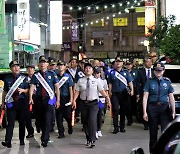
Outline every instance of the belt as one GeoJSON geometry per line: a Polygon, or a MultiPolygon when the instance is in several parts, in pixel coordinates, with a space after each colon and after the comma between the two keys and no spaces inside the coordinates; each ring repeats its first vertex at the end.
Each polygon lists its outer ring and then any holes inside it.
{"type": "Polygon", "coordinates": [[[91,101],[89,100],[81,100],[85,103],[88,103],[95,102],[98,100],[96,99],[91,101]]]}
{"type": "Polygon", "coordinates": [[[150,104],[155,105],[160,105],[158,106],[163,105],[168,105],[168,103],[166,102],[149,102],[150,104]]]}
{"type": "Polygon", "coordinates": [[[43,100],[47,99],[50,99],[50,97],[48,96],[38,96],[36,97],[43,100]]]}

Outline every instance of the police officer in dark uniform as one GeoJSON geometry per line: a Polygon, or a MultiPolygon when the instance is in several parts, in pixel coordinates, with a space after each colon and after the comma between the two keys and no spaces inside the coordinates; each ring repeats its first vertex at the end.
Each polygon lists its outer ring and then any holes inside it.
{"type": "MultiPolygon", "coordinates": [[[[28,135],[27,134],[26,138],[30,138],[34,136],[34,128],[32,126],[32,119],[31,121],[32,115],[32,111],[30,111],[29,96],[29,92],[26,96],[25,107],[25,124],[27,129],[28,135]]],[[[30,84],[31,79],[35,71],[35,66],[33,65],[27,65],[26,68],[28,74],[26,82],[29,84],[30,84]]],[[[34,98],[35,96],[35,92],[33,96],[34,98]]]]}
{"type": "Polygon", "coordinates": [[[7,147],[10,148],[12,147],[11,142],[13,134],[14,125],[15,125],[16,116],[17,116],[19,124],[19,135],[20,145],[24,145],[25,129],[25,121],[24,117],[25,113],[25,93],[27,93],[29,88],[27,83],[26,82],[26,78],[22,75],[20,73],[20,67],[18,62],[16,61],[11,61],[9,64],[12,74],[11,74],[4,79],[4,90],[2,96],[2,107],[4,108],[6,102],[7,112],[7,118],[8,124],[6,128],[5,142],[2,142],[2,145],[7,147]]]}
{"type": "Polygon", "coordinates": [[[129,106],[128,110],[129,108],[127,115],[127,121],[128,119],[127,125],[130,126],[131,126],[132,122],[133,124],[133,120],[132,116],[135,115],[136,115],[136,107],[137,109],[136,102],[136,89],[137,79],[138,73],[137,69],[134,69],[133,66],[133,62],[131,61],[127,61],[126,64],[126,66],[125,66],[127,70],[128,70],[131,75],[133,79],[132,83],[133,82],[134,95],[133,96],[129,96],[129,106]]]}
{"type": "MultiPolygon", "coordinates": [[[[48,69],[56,73],[57,75],[58,71],[57,68],[57,64],[56,59],[52,57],[48,57],[48,61],[49,65],[48,64],[48,69]]],[[[54,131],[55,121],[55,108],[54,110],[51,122],[52,122],[50,130],[50,132],[53,132],[54,131]]]]}
{"type": "Polygon", "coordinates": [[[165,67],[163,63],[159,62],[154,64],[154,73],[155,77],[152,78],[147,81],[144,88],[143,105],[143,111],[144,115],[143,116],[144,120],[149,122],[150,141],[149,143],[150,153],[154,152],[152,151],[153,147],[157,141],[158,125],[159,123],[161,126],[161,131],[163,131],[166,127],[169,124],[170,120],[175,118],[175,102],[173,94],[174,90],[171,84],[171,82],[169,78],[163,77],[164,71],[165,71],[165,67]],[[171,108],[171,112],[170,113],[169,102],[170,104],[171,108]],[[168,100],[169,97],[169,101],[168,100]]]}
{"type": "Polygon", "coordinates": [[[48,65],[47,61],[44,56],[40,56],[39,61],[39,71],[36,72],[33,76],[31,80],[30,90],[29,104],[33,103],[33,101],[32,97],[34,90],[35,85],[37,90],[36,92],[37,98],[35,103],[37,108],[38,114],[36,118],[36,119],[40,125],[41,130],[42,130],[41,141],[42,143],[40,144],[44,147],[47,147],[47,145],[49,138],[49,134],[51,126],[51,122],[53,114],[54,106],[56,106],[56,108],[59,108],[60,104],[60,100],[59,98],[60,94],[58,84],[58,79],[56,74],[52,71],[50,71],[47,69],[48,65]],[[55,100],[54,94],[54,90],[55,90],[57,98],[55,100]]]}
{"type": "Polygon", "coordinates": [[[127,111],[128,95],[130,94],[132,97],[133,93],[133,82],[132,84],[133,79],[128,71],[123,69],[123,60],[118,57],[115,60],[115,69],[111,71],[110,75],[109,76],[109,94],[111,98],[113,115],[113,123],[114,127],[113,134],[117,134],[119,131],[118,125],[118,121],[119,105],[120,107],[120,132],[125,132],[125,115],[127,111]]]}
{"type": "Polygon", "coordinates": [[[62,138],[66,137],[64,135],[63,118],[65,118],[68,124],[68,134],[72,134],[73,131],[71,123],[72,119],[72,110],[73,94],[73,90],[72,88],[74,84],[72,78],[70,74],[66,73],[65,74],[66,67],[66,63],[62,61],[59,61],[57,62],[58,70],[59,71],[57,75],[59,80],[60,92],[60,98],[61,102],[60,106],[56,111],[56,118],[58,130],[59,135],[58,138],[62,138]]]}
{"type": "Polygon", "coordinates": [[[82,122],[84,127],[84,129],[86,136],[87,141],[86,146],[90,148],[94,147],[95,146],[96,134],[97,126],[97,122],[98,104],[99,92],[101,93],[103,97],[105,97],[107,102],[110,103],[110,101],[109,97],[103,89],[103,87],[98,79],[97,79],[92,76],[93,72],[93,68],[91,64],[90,63],[86,63],[85,66],[85,72],[86,76],[78,80],[74,96],[73,107],[76,108],[76,101],[79,95],[81,100],[80,103],[80,109],[82,118],[82,122]]]}

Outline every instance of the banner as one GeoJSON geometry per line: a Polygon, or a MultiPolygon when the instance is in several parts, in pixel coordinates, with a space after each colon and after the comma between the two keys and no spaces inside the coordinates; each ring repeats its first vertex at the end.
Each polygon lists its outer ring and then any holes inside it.
{"type": "Polygon", "coordinates": [[[113,18],[113,24],[115,27],[118,26],[128,26],[128,18],[113,18]]]}
{"type": "Polygon", "coordinates": [[[155,1],[153,0],[146,0],[145,3],[145,35],[147,36],[152,35],[148,32],[149,30],[150,29],[155,29],[156,16],[155,1]]]}
{"type": "Polygon", "coordinates": [[[0,34],[6,33],[5,32],[5,4],[4,0],[0,0],[0,34]]]}
{"type": "Polygon", "coordinates": [[[29,0],[18,0],[17,3],[17,18],[18,34],[18,40],[29,40],[30,38],[30,9],[29,0]]]}
{"type": "Polygon", "coordinates": [[[53,44],[62,44],[62,1],[50,1],[50,43],[53,44]]]}
{"type": "Polygon", "coordinates": [[[78,23],[76,22],[72,22],[71,34],[72,36],[72,41],[79,41],[79,36],[78,23]]]}

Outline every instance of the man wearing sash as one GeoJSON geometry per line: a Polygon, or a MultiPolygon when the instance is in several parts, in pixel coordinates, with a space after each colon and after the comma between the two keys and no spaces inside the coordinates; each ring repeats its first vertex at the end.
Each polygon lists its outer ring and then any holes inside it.
{"type": "Polygon", "coordinates": [[[36,104],[37,109],[38,113],[36,119],[39,125],[42,132],[41,139],[41,144],[43,147],[47,147],[47,145],[49,138],[49,134],[51,126],[51,122],[53,114],[54,106],[57,108],[59,108],[60,104],[60,100],[59,98],[60,94],[58,84],[58,79],[56,74],[52,71],[50,71],[47,69],[48,65],[47,61],[44,56],[41,56],[39,59],[39,71],[36,72],[33,76],[31,80],[30,90],[29,97],[29,102],[30,104],[34,102],[33,101],[32,97],[34,90],[35,85],[37,90],[36,93],[37,101],[35,102],[36,104]],[[57,98],[55,96],[54,90],[55,90],[57,98]]]}
{"type": "MultiPolygon", "coordinates": [[[[25,124],[28,134],[26,137],[26,138],[30,138],[34,136],[34,127],[33,129],[32,125],[31,114],[32,116],[31,112],[33,111],[30,111],[29,96],[29,92],[26,96],[26,100],[25,104],[26,102],[25,109],[25,124]]],[[[27,65],[26,68],[28,75],[27,79],[26,80],[27,83],[30,84],[31,79],[35,71],[35,66],[33,65],[27,65]]],[[[33,100],[35,100],[35,92],[34,90],[33,100]]]]}
{"type": "Polygon", "coordinates": [[[119,105],[120,107],[120,132],[125,132],[125,115],[128,102],[128,97],[129,93],[132,97],[133,93],[133,82],[132,84],[133,79],[128,71],[123,69],[123,60],[121,60],[119,56],[115,60],[115,69],[110,72],[109,79],[109,94],[111,98],[112,103],[113,119],[113,123],[114,127],[113,134],[117,134],[119,131],[118,125],[118,121],[119,105]]]}
{"type": "Polygon", "coordinates": [[[59,135],[58,138],[62,138],[66,137],[64,135],[63,118],[65,118],[67,122],[68,126],[68,134],[72,134],[73,131],[71,123],[72,117],[72,106],[73,96],[73,92],[72,88],[74,84],[71,76],[67,73],[65,73],[66,67],[66,63],[62,61],[58,61],[57,65],[58,67],[58,74],[59,84],[60,94],[61,106],[56,111],[56,118],[58,130],[59,135]]]}
{"type": "Polygon", "coordinates": [[[2,107],[4,108],[6,103],[7,113],[7,118],[8,124],[6,128],[5,142],[2,142],[2,145],[7,147],[10,148],[11,148],[11,142],[13,134],[14,125],[15,125],[16,116],[17,114],[19,125],[19,135],[20,145],[24,145],[25,129],[25,118],[24,120],[25,114],[25,93],[29,92],[28,91],[28,84],[27,84],[25,79],[26,77],[20,74],[20,67],[17,61],[11,61],[9,64],[12,74],[8,76],[4,79],[4,90],[2,96],[2,107]]]}

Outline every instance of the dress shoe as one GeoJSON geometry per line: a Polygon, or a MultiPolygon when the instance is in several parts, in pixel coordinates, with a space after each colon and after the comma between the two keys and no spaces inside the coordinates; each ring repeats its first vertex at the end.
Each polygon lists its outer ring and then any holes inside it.
{"type": "Polygon", "coordinates": [[[31,138],[34,137],[34,134],[29,134],[25,137],[27,138],[31,138]]]}
{"type": "Polygon", "coordinates": [[[144,126],[144,130],[148,130],[149,129],[148,126],[144,126]]]}
{"type": "Polygon", "coordinates": [[[43,147],[47,147],[47,143],[46,142],[42,142],[41,144],[43,147]]]}
{"type": "Polygon", "coordinates": [[[86,141],[85,146],[89,146],[90,142],[91,141],[86,141]]]}
{"type": "Polygon", "coordinates": [[[25,145],[24,140],[20,140],[20,145],[25,145]]]}
{"type": "Polygon", "coordinates": [[[87,148],[93,148],[95,145],[95,141],[90,141],[89,144],[86,145],[87,148]]]}
{"type": "Polygon", "coordinates": [[[116,129],[115,127],[112,133],[114,134],[117,134],[119,131],[118,127],[116,129]]]}
{"type": "Polygon", "coordinates": [[[120,132],[125,133],[126,132],[124,128],[120,128],[120,132]]]}
{"type": "Polygon", "coordinates": [[[6,148],[11,148],[12,146],[10,142],[1,142],[3,146],[8,147],[6,148]]]}
{"type": "Polygon", "coordinates": [[[65,138],[65,135],[64,134],[60,134],[58,137],[59,139],[64,138],[65,138]]]}
{"type": "Polygon", "coordinates": [[[73,133],[73,129],[71,125],[69,128],[68,126],[68,134],[72,134],[73,133]]]}

